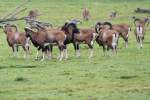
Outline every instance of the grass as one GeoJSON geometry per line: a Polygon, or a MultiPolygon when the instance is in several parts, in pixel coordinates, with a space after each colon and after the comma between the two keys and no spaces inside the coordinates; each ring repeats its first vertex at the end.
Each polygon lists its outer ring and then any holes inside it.
{"type": "MultiPolygon", "coordinates": [[[[39,62],[34,60],[36,49],[32,46],[32,55],[27,59],[22,58],[24,57],[16,58],[12,57],[12,53],[6,42],[6,37],[2,30],[0,30],[0,93],[0,100],[121,100],[149,100],[150,98],[150,57],[149,51],[150,49],[150,35],[148,30],[146,34],[144,42],[144,47],[141,51],[136,48],[136,43],[133,31],[130,33],[129,44],[129,48],[127,49],[124,48],[124,43],[121,38],[119,42],[118,53],[116,56],[108,57],[103,56],[102,48],[95,44],[94,49],[94,56],[92,59],[88,59],[88,50],[86,45],[81,45],[81,57],[77,59],[74,55],[73,45],[69,45],[69,59],[65,61],[59,62],[55,59],[58,53],[56,46],[54,49],[54,59],[50,61],[39,62]]],[[[138,7],[149,7],[150,0],[88,0],[90,1],[82,0],[31,0],[31,2],[27,5],[28,11],[32,9],[38,9],[43,15],[38,18],[41,20],[51,22],[55,25],[62,26],[67,19],[76,18],[82,19],[81,14],[82,10],[85,5],[89,7],[91,12],[92,18],[89,22],[84,22],[78,27],[92,27],[98,20],[102,21],[106,21],[108,20],[107,16],[112,9],[115,9],[119,11],[119,16],[115,19],[111,20],[112,23],[121,23],[125,22],[130,24],[132,26],[132,30],[134,29],[133,22],[131,17],[135,15],[141,17],[150,16],[147,14],[136,14],[132,11],[138,7]]],[[[4,15],[17,5],[21,3],[21,0],[0,0],[0,16],[4,15]]],[[[20,21],[17,23],[21,32],[26,22],[20,21]]],[[[27,11],[19,15],[23,16],[27,14],[27,11]]],[[[23,55],[22,49],[20,49],[20,56],[23,55]]]]}

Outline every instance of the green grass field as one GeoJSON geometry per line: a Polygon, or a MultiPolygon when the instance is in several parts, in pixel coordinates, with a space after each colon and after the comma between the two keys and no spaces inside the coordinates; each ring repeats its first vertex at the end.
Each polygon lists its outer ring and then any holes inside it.
{"type": "MultiPolygon", "coordinates": [[[[96,21],[108,21],[108,17],[109,12],[113,9],[119,11],[119,16],[111,21],[113,24],[118,23],[129,23],[132,27],[132,32],[130,33],[129,44],[129,48],[127,49],[124,48],[124,42],[121,38],[119,42],[118,53],[116,56],[109,57],[107,56],[103,56],[102,48],[95,44],[94,49],[94,56],[92,59],[88,59],[88,50],[86,45],[81,45],[81,58],[76,58],[74,54],[74,50],[71,44],[69,46],[69,59],[65,61],[59,62],[56,59],[58,52],[57,46],[54,49],[54,54],[53,52],[54,59],[51,61],[46,60],[43,62],[33,60],[35,59],[36,50],[32,45],[32,54],[28,59],[24,59],[21,55],[23,55],[22,48],[20,54],[20,58],[13,58],[11,48],[9,48],[6,41],[6,37],[2,29],[0,29],[0,95],[0,100],[150,100],[150,35],[150,31],[146,32],[144,43],[144,47],[142,50],[138,50],[133,32],[134,29],[133,20],[130,18],[134,15],[140,17],[145,17],[150,15],[146,14],[137,14],[132,11],[138,7],[142,7],[146,8],[150,7],[150,0],[32,0],[25,6],[29,9],[25,12],[20,14],[19,17],[27,15],[28,11],[32,9],[37,9],[43,14],[37,19],[50,22],[57,26],[62,26],[67,19],[76,18],[82,19],[81,13],[83,8],[85,5],[90,9],[91,15],[91,20],[87,22],[83,22],[79,27],[93,27],[96,21]]],[[[5,15],[22,2],[22,0],[0,0],[0,15],[1,17],[5,15]]],[[[22,32],[26,22],[20,21],[16,23],[19,27],[19,30],[22,32]]]]}

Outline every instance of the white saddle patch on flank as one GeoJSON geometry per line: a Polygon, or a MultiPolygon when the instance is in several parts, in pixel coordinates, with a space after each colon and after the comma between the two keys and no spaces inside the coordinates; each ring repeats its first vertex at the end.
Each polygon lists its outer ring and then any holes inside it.
{"type": "Polygon", "coordinates": [[[19,35],[18,33],[15,33],[15,40],[18,39],[19,35]]]}
{"type": "Polygon", "coordinates": [[[29,47],[30,45],[30,40],[29,36],[26,40],[25,47],[29,47]]]}
{"type": "Polygon", "coordinates": [[[26,48],[30,46],[29,42],[28,44],[27,42],[25,45],[26,48]]]}
{"type": "Polygon", "coordinates": [[[129,36],[128,32],[126,37],[128,38],[129,36]]]}
{"type": "Polygon", "coordinates": [[[49,43],[45,43],[44,46],[45,47],[51,44],[49,43]]]}
{"type": "Polygon", "coordinates": [[[106,33],[104,31],[103,36],[104,39],[106,37],[106,33]]]}
{"type": "Polygon", "coordinates": [[[129,27],[128,29],[128,33],[131,32],[131,28],[129,27]]]}
{"type": "Polygon", "coordinates": [[[29,36],[26,40],[26,43],[29,44],[30,44],[30,38],[29,36]]]}
{"type": "Polygon", "coordinates": [[[95,38],[96,40],[96,33],[92,33],[93,37],[91,43],[92,46],[94,43],[95,38]]]}
{"type": "Polygon", "coordinates": [[[140,36],[142,36],[143,28],[141,27],[137,27],[136,30],[137,30],[137,34],[140,36]]]}
{"type": "Polygon", "coordinates": [[[127,36],[126,36],[128,39],[129,35],[130,31],[131,33],[131,28],[129,26],[127,36]]]}
{"type": "Polygon", "coordinates": [[[112,33],[112,47],[114,48],[117,44],[117,38],[114,33],[113,35],[112,33]]]}

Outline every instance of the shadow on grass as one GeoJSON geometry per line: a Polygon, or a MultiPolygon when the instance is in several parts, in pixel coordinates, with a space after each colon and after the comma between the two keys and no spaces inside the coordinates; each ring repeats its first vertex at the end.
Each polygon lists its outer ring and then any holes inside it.
{"type": "Polygon", "coordinates": [[[138,78],[140,76],[134,75],[132,76],[120,76],[119,79],[129,79],[138,78]]]}
{"type": "Polygon", "coordinates": [[[71,93],[75,91],[70,88],[66,88],[68,87],[61,89],[60,89],[56,92],[61,93],[71,93]]]}
{"type": "Polygon", "coordinates": [[[32,65],[6,65],[2,66],[1,64],[0,69],[11,68],[36,68],[38,66],[32,65]]]}
{"type": "Polygon", "coordinates": [[[19,82],[29,81],[25,78],[21,77],[16,77],[14,80],[14,81],[19,82]]]}

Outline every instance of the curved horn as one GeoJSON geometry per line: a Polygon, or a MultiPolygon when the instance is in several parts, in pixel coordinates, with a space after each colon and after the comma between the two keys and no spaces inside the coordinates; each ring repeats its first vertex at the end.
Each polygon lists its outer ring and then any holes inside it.
{"type": "Polygon", "coordinates": [[[73,23],[76,24],[81,23],[83,22],[78,19],[72,19],[72,21],[71,19],[69,23],[73,23]]]}
{"type": "Polygon", "coordinates": [[[10,26],[10,24],[8,23],[4,23],[2,27],[4,29],[8,26],[10,26]]]}
{"type": "Polygon", "coordinates": [[[64,22],[66,23],[62,26],[62,29],[67,28],[67,27],[69,23],[68,22],[64,22]]]}
{"type": "Polygon", "coordinates": [[[99,33],[100,27],[102,24],[99,22],[98,21],[95,25],[95,29],[96,33],[99,33]]]}
{"type": "Polygon", "coordinates": [[[134,16],[132,16],[132,19],[136,19],[136,17],[134,16]]]}
{"type": "Polygon", "coordinates": [[[79,33],[79,30],[76,24],[74,23],[65,23],[65,26],[64,26],[66,30],[67,31],[72,34],[73,33],[79,33]]]}
{"type": "Polygon", "coordinates": [[[77,23],[81,23],[81,21],[77,19],[72,19],[74,20],[67,20],[64,26],[67,28],[70,24],[71,24],[75,26],[76,26],[77,23]]]}
{"type": "Polygon", "coordinates": [[[41,29],[45,29],[45,27],[37,23],[35,27],[35,28],[39,29],[37,30],[41,29]],[[36,26],[37,26],[38,27],[36,27],[36,26]]]}
{"type": "Polygon", "coordinates": [[[52,23],[39,22],[36,23],[47,27],[51,27],[52,28],[53,27],[52,23]]]}
{"type": "Polygon", "coordinates": [[[101,24],[106,25],[107,25],[111,28],[108,29],[112,29],[112,24],[109,22],[105,22],[101,24]]]}
{"type": "Polygon", "coordinates": [[[144,20],[145,24],[146,22],[148,27],[149,23],[149,18],[145,18],[144,20]]]}
{"type": "Polygon", "coordinates": [[[15,28],[17,33],[18,31],[18,29],[16,25],[14,24],[12,25],[10,25],[10,26],[15,28]]]}
{"type": "Polygon", "coordinates": [[[138,22],[141,20],[138,18],[134,18],[134,22],[135,26],[137,21],[138,22]]]}
{"type": "Polygon", "coordinates": [[[64,28],[67,28],[71,25],[76,26],[76,23],[72,22],[66,22],[64,26],[66,27],[64,28]]]}

